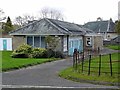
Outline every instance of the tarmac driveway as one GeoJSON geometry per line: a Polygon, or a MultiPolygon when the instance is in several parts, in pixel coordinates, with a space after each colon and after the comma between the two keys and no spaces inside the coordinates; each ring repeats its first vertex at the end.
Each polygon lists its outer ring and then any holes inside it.
{"type": "Polygon", "coordinates": [[[8,86],[10,85],[11,87],[15,85],[32,86],[41,86],[45,87],[49,86],[58,87],[78,87],[95,88],[95,87],[99,88],[103,87],[101,88],[118,88],[115,86],[109,86],[97,85],[86,83],[75,82],[64,79],[59,77],[58,74],[59,71],[65,69],[67,67],[72,66],[72,59],[67,59],[69,60],[64,59],[66,60],[61,60],[47,63],[35,66],[30,67],[23,69],[7,72],[2,73],[2,81],[3,87],[7,87],[8,84],[8,86]]]}

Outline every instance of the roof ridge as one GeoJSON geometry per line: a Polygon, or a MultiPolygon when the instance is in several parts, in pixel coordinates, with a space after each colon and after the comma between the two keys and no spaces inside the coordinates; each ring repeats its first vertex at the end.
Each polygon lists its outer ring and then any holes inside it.
{"type": "MultiPolygon", "coordinates": [[[[56,28],[61,32],[60,28],[61,30],[61,28],[56,25],[50,20],[47,18],[43,18],[56,28]]],[[[67,32],[68,32],[68,31],[67,30],[67,32]]],[[[63,32],[62,31],[62,33],[63,33],[63,32]]]]}

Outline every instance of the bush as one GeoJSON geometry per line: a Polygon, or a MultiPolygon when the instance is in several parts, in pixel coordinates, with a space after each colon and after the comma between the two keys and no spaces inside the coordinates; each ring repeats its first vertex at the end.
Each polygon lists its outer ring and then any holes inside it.
{"type": "Polygon", "coordinates": [[[51,49],[46,50],[45,48],[33,48],[30,46],[26,44],[24,44],[20,45],[16,50],[14,50],[11,56],[14,58],[53,58],[51,57],[56,58],[64,58],[64,55],[59,51],[54,51],[51,49]]]}
{"type": "Polygon", "coordinates": [[[14,50],[11,56],[14,58],[28,58],[32,51],[32,47],[26,44],[24,44],[20,45],[16,50],[14,50]]]}
{"type": "Polygon", "coordinates": [[[47,49],[47,57],[49,58],[54,57],[55,53],[52,49],[47,49]]]}
{"type": "Polygon", "coordinates": [[[58,51],[54,51],[50,49],[48,49],[47,52],[47,57],[50,58],[52,57],[57,58],[64,58],[64,54],[63,56],[62,52],[58,51]]]}
{"type": "Polygon", "coordinates": [[[62,55],[64,54],[59,51],[55,51],[55,56],[53,57],[58,58],[64,58],[66,56],[62,55]]]}
{"type": "Polygon", "coordinates": [[[35,58],[47,58],[47,50],[43,48],[34,48],[32,51],[32,57],[35,58]]]}

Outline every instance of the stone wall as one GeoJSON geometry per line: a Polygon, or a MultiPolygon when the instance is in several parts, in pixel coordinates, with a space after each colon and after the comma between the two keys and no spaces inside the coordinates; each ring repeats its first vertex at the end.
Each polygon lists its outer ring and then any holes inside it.
{"type": "Polygon", "coordinates": [[[94,50],[98,50],[98,46],[99,47],[101,51],[103,48],[103,40],[101,36],[95,36],[94,39],[94,50]]]}
{"type": "Polygon", "coordinates": [[[26,39],[25,36],[12,36],[12,42],[13,40],[12,44],[13,50],[17,48],[19,46],[24,43],[26,43],[26,39]]]}
{"type": "Polygon", "coordinates": [[[100,51],[102,48],[103,50],[103,40],[102,36],[96,36],[98,35],[94,36],[85,36],[84,39],[84,49],[87,50],[92,50],[97,51],[99,46],[100,51]],[[86,38],[90,38],[89,37],[91,38],[91,46],[87,46],[86,43],[86,41],[87,43],[86,38]]]}

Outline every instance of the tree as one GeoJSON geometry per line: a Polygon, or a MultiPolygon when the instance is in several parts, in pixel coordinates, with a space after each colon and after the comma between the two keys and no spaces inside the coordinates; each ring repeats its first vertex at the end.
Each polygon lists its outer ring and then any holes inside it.
{"type": "Polygon", "coordinates": [[[49,18],[59,20],[63,20],[63,16],[62,12],[56,9],[48,8],[44,7],[46,8],[42,8],[40,12],[41,17],[44,18],[49,18]]]}
{"type": "Polygon", "coordinates": [[[8,17],[6,23],[4,23],[2,27],[4,31],[4,33],[7,33],[11,31],[12,29],[13,31],[13,27],[12,22],[9,16],[8,17]]]}
{"type": "Polygon", "coordinates": [[[15,20],[15,24],[20,26],[20,27],[28,24],[30,20],[31,21],[35,20],[35,17],[33,16],[31,16],[27,14],[25,15],[16,17],[15,20]]]}
{"type": "Polygon", "coordinates": [[[115,28],[115,29],[118,34],[120,34],[120,20],[118,21],[116,21],[115,25],[116,23],[115,28]]]}
{"type": "Polygon", "coordinates": [[[55,51],[55,50],[59,43],[59,38],[58,37],[50,36],[46,36],[45,40],[47,44],[47,49],[51,49],[51,50],[55,51]]]}
{"type": "Polygon", "coordinates": [[[0,11],[0,21],[5,20],[3,19],[7,19],[6,18],[4,14],[4,12],[1,8],[0,11]]]}

